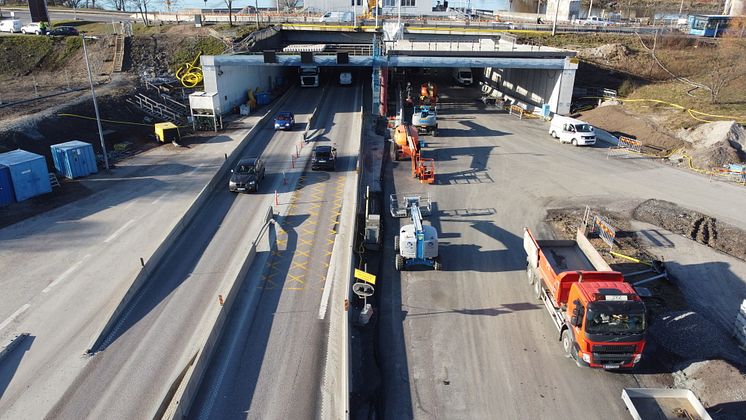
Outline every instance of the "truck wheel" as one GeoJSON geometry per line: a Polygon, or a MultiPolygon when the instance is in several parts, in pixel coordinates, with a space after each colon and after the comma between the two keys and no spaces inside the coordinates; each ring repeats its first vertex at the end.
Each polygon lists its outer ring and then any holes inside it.
{"type": "Polygon", "coordinates": [[[529,285],[533,285],[535,280],[535,278],[532,267],[531,266],[527,264],[527,268],[526,271],[529,285]]]}
{"type": "Polygon", "coordinates": [[[542,289],[541,282],[541,281],[537,279],[534,283],[534,295],[537,300],[541,300],[542,289]]]}
{"type": "Polygon", "coordinates": [[[397,271],[402,271],[404,267],[404,258],[399,254],[397,254],[395,260],[395,267],[397,271]]]}
{"type": "Polygon", "coordinates": [[[573,342],[571,334],[569,330],[570,329],[565,329],[562,333],[562,345],[564,350],[568,356],[572,357],[573,342]]]}
{"type": "Polygon", "coordinates": [[[435,271],[441,271],[442,269],[442,265],[440,261],[439,260],[435,260],[433,266],[435,271]]]}
{"type": "Polygon", "coordinates": [[[399,237],[397,234],[394,238],[394,251],[397,252],[398,252],[400,248],[399,243],[399,237]]]}
{"type": "Polygon", "coordinates": [[[551,137],[556,139],[558,138],[555,131],[553,131],[550,133],[551,137]]]}
{"type": "Polygon", "coordinates": [[[576,147],[578,146],[578,143],[576,139],[572,139],[571,142],[572,145],[576,147]]]}

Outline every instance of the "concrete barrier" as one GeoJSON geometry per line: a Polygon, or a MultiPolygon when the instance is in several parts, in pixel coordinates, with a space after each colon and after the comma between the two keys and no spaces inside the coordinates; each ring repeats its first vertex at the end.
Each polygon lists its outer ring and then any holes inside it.
{"type": "Polygon", "coordinates": [[[222,180],[239,159],[243,150],[253,137],[277,111],[293,93],[297,87],[290,89],[273,104],[262,117],[250,130],[208,183],[201,191],[161,244],[150,257],[134,280],[128,291],[103,326],[99,335],[89,347],[86,353],[91,354],[104,349],[110,344],[108,340],[110,333],[118,327],[120,315],[140,296],[152,274],[157,268],[168,251],[195,217],[214,189],[222,180]]]}
{"type": "Polygon", "coordinates": [[[356,171],[358,175],[356,181],[345,186],[344,197],[352,196],[353,200],[347,202],[350,206],[343,208],[340,224],[344,226],[352,226],[351,230],[347,229],[344,234],[348,237],[338,237],[337,240],[344,240],[343,254],[335,257],[343,263],[335,264],[335,268],[329,307],[329,329],[327,339],[327,351],[322,382],[322,397],[320,419],[347,419],[349,414],[349,315],[348,308],[351,290],[351,282],[353,275],[354,242],[357,230],[356,217],[359,202],[360,164],[360,155],[363,132],[362,127],[363,113],[361,96],[360,108],[353,117],[357,125],[354,129],[354,133],[359,133],[358,137],[356,171]]]}
{"type": "Polygon", "coordinates": [[[734,327],[734,336],[738,342],[740,347],[746,352],[746,300],[743,300],[738,313],[736,319],[734,327]]]}
{"type": "Polygon", "coordinates": [[[171,388],[175,389],[173,395],[167,395],[162,404],[163,413],[157,413],[156,418],[171,419],[179,419],[186,418],[191,408],[194,398],[209,367],[216,347],[223,335],[225,325],[237,296],[243,285],[256,254],[257,245],[267,231],[273,229],[273,211],[271,206],[265,217],[265,222],[257,236],[251,243],[243,263],[237,271],[233,266],[235,273],[225,277],[233,279],[224,298],[223,304],[215,307],[212,313],[208,315],[200,331],[209,331],[202,347],[186,368],[184,375],[180,378],[180,382],[171,388]]]}

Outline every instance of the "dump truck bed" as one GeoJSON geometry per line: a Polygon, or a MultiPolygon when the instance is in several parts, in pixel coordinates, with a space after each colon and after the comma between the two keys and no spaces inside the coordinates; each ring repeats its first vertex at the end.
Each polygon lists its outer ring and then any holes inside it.
{"type": "Polygon", "coordinates": [[[593,271],[597,270],[575,240],[538,240],[537,242],[546,257],[547,261],[551,266],[555,273],[559,273],[570,270],[575,271],[593,271]]]}
{"type": "Polygon", "coordinates": [[[711,420],[711,418],[695,395],[690,390],[682,389],[665,389],[625,388],[622,393],[622,398],[634,420],[677,420],[681,419],[702,420],[711,420]]]}

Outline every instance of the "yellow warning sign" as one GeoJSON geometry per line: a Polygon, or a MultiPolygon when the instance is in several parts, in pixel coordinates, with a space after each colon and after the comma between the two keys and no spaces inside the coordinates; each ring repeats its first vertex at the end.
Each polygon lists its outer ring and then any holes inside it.
{"type": "Polygon", "coordinates": [[[358,279],[362,280],[368,283],[375,285],[376,281],[376,276],[374,275],[358,269],[355,269],[354,273],[354,277],[358,279]]]}

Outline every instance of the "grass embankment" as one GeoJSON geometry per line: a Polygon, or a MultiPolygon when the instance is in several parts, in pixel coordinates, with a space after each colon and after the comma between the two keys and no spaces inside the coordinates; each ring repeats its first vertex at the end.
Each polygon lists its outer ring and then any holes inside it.
{"type": "Polygon", "coordinates": [[[7,79],[27,74],[35,68],[41,65],[44,60],[53,52],[55,40],[43,36],[16,35],[0,37],[0,78],[7,79]]]}
{"type": "Polygon", "coordinates": [[[175,72],[177,68],[185,63],[191,63],[200,52],[204,55],[218,55],[223,53],[226,48],[225,44],[221,41],[212,37],[194,37],[185,39],[178,44],[171,55],[170,63],[173,63],[171,70],[175,72]]]}
{"type": "MultiPolygon", "coordinates": [[[[622,96],[631,99],[653,99],[677,104],[687,108],[711,114],[729,116],[742,122],[746,121],[746,66],[742,58],[746,48],[746,39],[706,40],[683,36],[658,36],[655,43],[655,55],[663,66],[680,79],[672,76],[657,63],[650,51],[654,44],[652,36],[645,36],[641,39],[634,35],[602,34],[560,34],[554,37],[543,34],[522,36],[522,42],[577,50],[581,59],[581,74],[584,65],[593,66],[593,72],[605,72],[608,79],[623,80],[620,84],[612,86],[607,83],[604,87],[616,88],[622,96]],[[730,72],[732,80],[728,80],[714,102],[707,87],[698,87],[694,85],[713,85],[714,78],[721,77],[730,72]],[[593,49],[599,49],[610,44],[619,45],[623,54],[609,55],[595,55],[593,49]]],[[[625,106],[641,114],[666,112],[669,127],[674,128],[688,127],[702,122],[693,118],[685,111],[652,102],[626,102],[625,106]]],[[[700,116],[704,119],[717,119],[704,116],[700,116]]]]}

